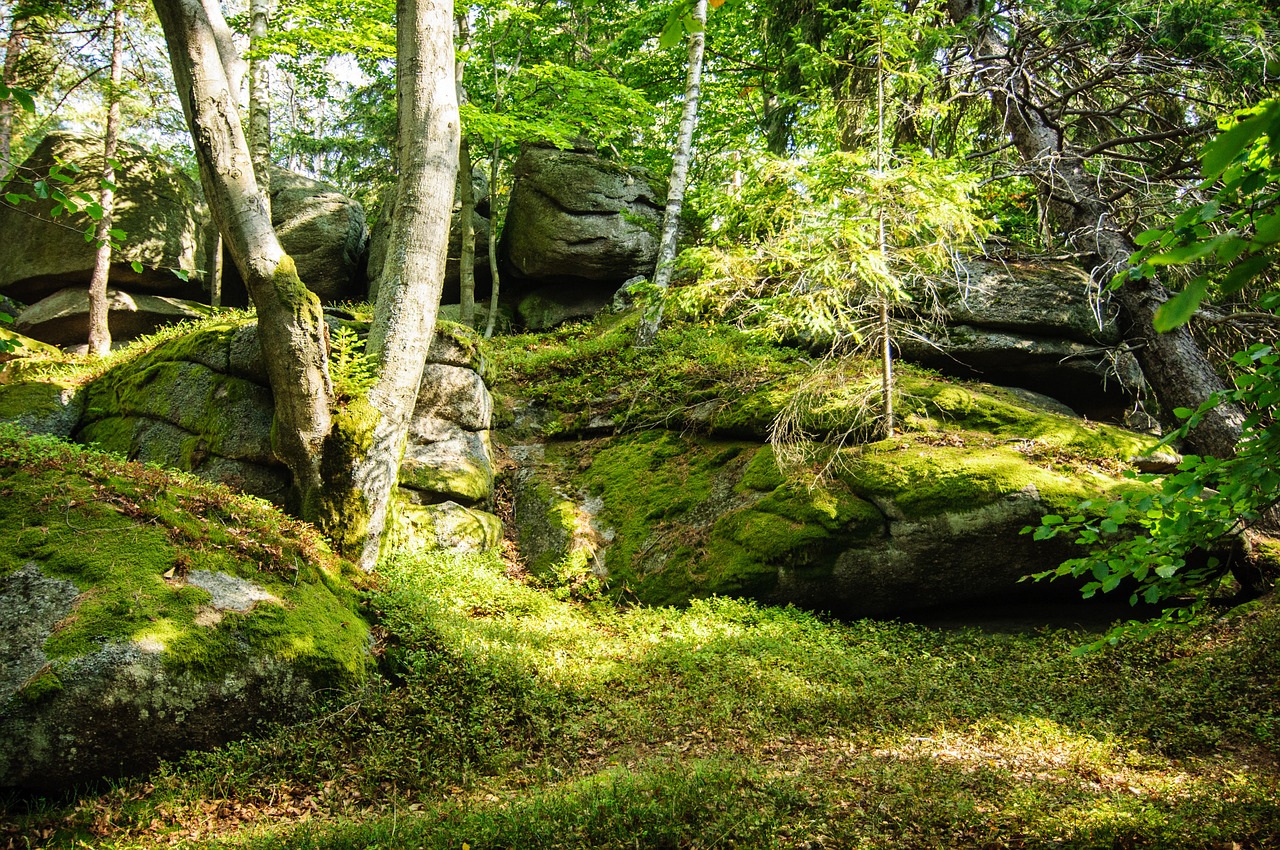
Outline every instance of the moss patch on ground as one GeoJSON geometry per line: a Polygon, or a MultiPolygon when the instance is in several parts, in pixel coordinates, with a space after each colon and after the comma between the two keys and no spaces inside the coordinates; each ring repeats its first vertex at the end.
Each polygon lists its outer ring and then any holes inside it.
{"type": "Polygon", "coordinates": [[[163,645],[165,664],[210,677],[221,675],[247,651],[285,659],[321,683],[348,683],[361,678],[365,666],[367,627],[356,612],[352,568],[336,558],[313,528],[287,518],[263,502],[184,476],[5,428],[0,429],[0,531],[7,543],[0,553],[0,574],[8,574],[34,560],[46,575],[72,581],[82,592],[73,612],[46,642],[45,652],[53,660],[84,656],[113,641],[150,641],[163,645]],[[259,603],[246,613],[227,611],[215,622],[199,621],[211,594],[184,579],[197,569],[218,572],[253,582],[281,601],[259,603]]]}

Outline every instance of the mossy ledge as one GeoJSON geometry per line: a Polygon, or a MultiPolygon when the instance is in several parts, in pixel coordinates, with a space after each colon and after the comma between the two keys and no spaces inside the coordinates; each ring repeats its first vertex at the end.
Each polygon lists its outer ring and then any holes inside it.
{"type": "Polygon", "coordinates": [[[866,406],[868,378],[842,363],[833,370],[733,329],[669,326],[652,349],[634,349],[628,318],[609,317],[602,322],[504,341],[494,357],[508,366],[506,443],[522,445],[521,457],[537,457],[516,475],[516,532],[536,574],[568,558],[579,541],[559,512],[590,518],[593,555],[607,572],[606,587],[618,598],[665,606],[713,595],[743,596],[852,616],[892,616],[941,605],[1074,593],[1070,587],[1020,584],[1019,579],[1078,554],[1067,541],[1039,542],[1019,532],[1048,513],[1070,512],[1083,499],[1101,500],[1135,483],[1121,477],[1129,461],[1154,447],[1154,438],[1065,414],[1051,400],[1021,391],[945,378],[907,365],[898,374],[900,429],[895,439],[867,442],[875,410],[866,406]],[[797,393],[807,401],[788,412],[798,431],[813,439],[789,444],[785,473],[765,438],[784,407],[797,393]]]}

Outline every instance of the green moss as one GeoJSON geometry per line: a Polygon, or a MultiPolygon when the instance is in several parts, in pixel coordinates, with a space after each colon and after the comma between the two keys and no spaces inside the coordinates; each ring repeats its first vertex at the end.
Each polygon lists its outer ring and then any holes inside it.
{"type": "Polygon", "coordinates": [[[347,569],[331,555],[313,530],[286,518],[263,503],[192,479],[48,440],[32,438],[0,428],[0,531],[7,543],[0,550],[0,572],[8,573],[34,560],[46,575],[71,581],[82,592],[74,608],[47,640],[43,651],[54,662],[90,654],[109,642],[146,641],[161,648],[166,666],[207,676],[222,676],[254,654],[290,660],[318,683],[340,684],[358,679],[364,665],[367,628],[353,610],[354,594],[347,569]],[[211,595],[182,578],[197,569],[248,579],[284,603],[259,603],[246,614],[227,613],[217,622],[204,626],[199,616],[211,595]]]}
{"type": "Polygon", "coordinates": [[[991,444],[974,438],[972,445],[939,445],[906,437],[843,452],[839,477],[854,493],[869,498],[889,499],[909,519],[936,515],[947,511],[972,510],[1033,487],[1050,508],[1068,510],[1081,500],[1118,486],[1117,479],[1084,469],[1073,469],[1063,472],[1041,466],[1012,446],[1003,443],[991,444]]]}
{"type": "MultiPolygon", "coordinates": [[[[842,483],[815,489],[785,483],[770,449],[747,443],[681,437],[665,432],[645,432],[602,442],[592,447],[591,464],[580,476],[581,485],[604,499],[599,519],[617,533],[605,556],[612,590],[652,604],[681,604],[695,597],[716,594],[763,594],[773,588],[781,568],[825,568],[839,550],[884,526],[877,509],[854,496],[842,483]]],[[[561,453],[559,464],[572,468],[575,461],[561,453]]]]}
{"type": "Polygon", "coordinates": [[[18,691],[16,696],[25,703],[38,703],[59,693],[64,689],[63,683],[54,670],[52,665],[47,665],[26,681],[18,691]]]}
{"type": "Polygon", "coordinates": [[[0,420],[10,421],[33,415],[37,416],[54,414],[62,410],[65,396],[72,388],[68,383],[60,381],[39,382],[39,381],[0,385],[0,420]]]}
{"type": "Polygon", "coordinates": [[[370,511],[363,495],[355,486],[353,475],[357,460],[365,457],[373,444],[373,434],[381,414],[365,399],[355,399],[334,413],[330,431],[322,445],[320,471],[324,485],[321,491],[305,495],[302,515],[321,529],[344,556],[354,558],[359,555],[367,537],[370,511]]]}

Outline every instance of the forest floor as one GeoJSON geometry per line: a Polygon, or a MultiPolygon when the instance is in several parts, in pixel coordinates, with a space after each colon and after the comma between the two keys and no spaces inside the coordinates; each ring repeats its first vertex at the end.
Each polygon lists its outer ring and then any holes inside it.
{"type": "Polygon", "coordinates": [[[1280,610],[1271,599],[1194,630],[1080,655],[1072,650],[1097,634],[1079,630],[943,628],[888,622],[834,623],[804,612],[715,598],[680,609],[621,608],[589,594],[539,586],[499,557],[430,557],[389,561],[365,599],[378,636],[379,664],[363,693],[336,695],[310,721],[162,767],[151,775],[55,799],[0,799],[0,847],[470,848],[1271,848],[1280,846],[1280,610]]]}

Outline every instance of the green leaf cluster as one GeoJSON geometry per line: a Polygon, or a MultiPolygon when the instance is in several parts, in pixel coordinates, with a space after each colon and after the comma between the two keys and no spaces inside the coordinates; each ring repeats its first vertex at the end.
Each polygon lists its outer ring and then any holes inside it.
{"type": "Polygon", "coordinates": [[[1164,332],[1187,323],[1211,293],[1232,298],[1258,282],[1270,284],[1280,242],[1280,100],[1269,100],[1224,121],[1222,132],[1202,151],[1203,192],[1212,193],[1209,200],[1186,208],[1167,226],[1146,231],[1135,239],[1140,248],[1133,258],[1134,266],[1114,278],[1113,285],[1154,275],[1157,270],[1175,266],[1203,270],[1157,312],[1155,328],[1164,332]]]}
{"type": "Polygon", "coordinates": [[[1250,411],[1235,456],[1225,458],[1185,455],[1174,473],[1162,478],[1152,475],[1132,475],[1156,489],[1136,489],[1106,506],[1084,501],[1071,516],[1048,515],[1034,531],[1036,540],[1068,535],[1089,549],[1089,553],[1036,576],[1036,580],[1069,576],[1088,579],[1081,589],[1084,597],[1126,589],[1131,602],[1163,605],[1163,613],[1153,626],[1131,625],[1107,637],[1113,644],[1120,636],[1141,634],[1166,624],[1192,621],[1225,593],[1233,576],[1256,585],[1269,577],[1258,571],[1264,568],[1250,552],[1244,533],[1266,520],[1280,502],[1280,472],[1274,460],[1280,456],[1280,424],[1274,416],[1280,401],[1280,354],[1270,345],[1256,344],[1232,358],[1241,371],[1232,390],[1210,399],[1196,410],[1176,409],[1184,424],[1161,442],[1166,445],[1185,436],[1215,405],[1235,401],[1250,411]]]}

